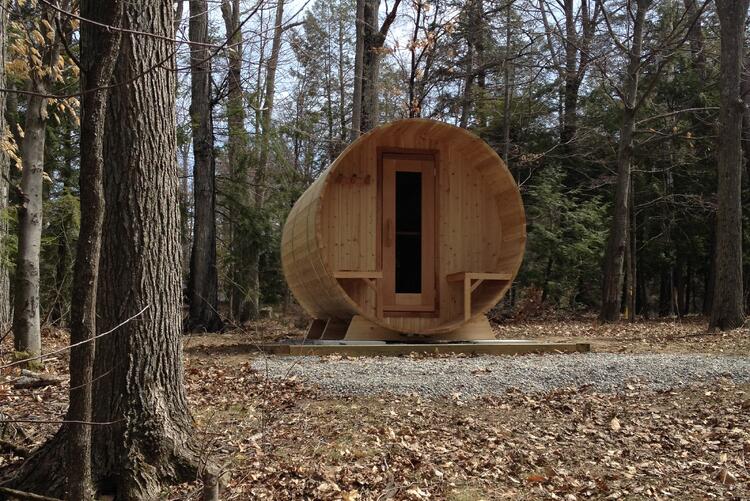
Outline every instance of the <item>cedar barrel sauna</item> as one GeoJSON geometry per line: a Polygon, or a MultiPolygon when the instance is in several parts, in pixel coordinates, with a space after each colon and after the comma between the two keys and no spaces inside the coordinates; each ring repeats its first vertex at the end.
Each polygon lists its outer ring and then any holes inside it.
{"type": "Polygon", "coordinates": [[[503,161],[490,146],[469,131],[441,122],[424,119],[406,119],[390,123],[366,133],[350,144],[299,198],[287,218],[282,237],[282,265],[288,285],[303,308],[313,317],[307,339],[400,340],[416,341],[486,339],[493,337],[485,314],[506,294],[521,265],[526,241],[525,216],[519,189],[503,161]]]}

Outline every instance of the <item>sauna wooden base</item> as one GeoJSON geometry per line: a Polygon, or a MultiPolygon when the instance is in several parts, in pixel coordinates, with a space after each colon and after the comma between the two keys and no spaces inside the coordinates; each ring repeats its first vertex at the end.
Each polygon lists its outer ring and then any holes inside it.
{"type": "Polygon", "coordinates": [[[302,343],[274,344],[261,345],[259,349],[266,353],[278,355],[301,356],[312,355],[323,356],[332,354],[351,356],[402,356],[412,354],[460,354],[483,355],[519,355],[537,353],[548,353],[565,354],[590,351],[590,345],[586,343],[546,343],[533,341],[515,340],[421,343],[388,342],[378,341],[331,341],[319,340],[302,343]]]}
{"type": "Polygon", "coordinates": [[[486,316],[480,315],[461,325],[454,330],[442,334],[426,335],[411,335],[387,329],[374,323],[359,315],[355,315],[350,321],[334,319],[314,319],[309,328],[305,339],[312,340],[378,341],[392,341],[418,343],[428,343],[440,341],[463,341],[494,340],[495,338],[486,316]]]}

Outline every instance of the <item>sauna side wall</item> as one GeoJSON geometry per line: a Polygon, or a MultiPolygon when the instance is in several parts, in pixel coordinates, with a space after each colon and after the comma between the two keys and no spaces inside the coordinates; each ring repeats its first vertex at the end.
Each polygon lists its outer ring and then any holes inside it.
{"type": "Polygon", "coordinates": [[[314,318],[349,318],[356,313],[351,304],[350,300],[339,286],[326,267],[320,244],[320,234],[317,218],[320,201],[319,194],[326,176],[322,174],[319,179],[309,187],[295,204],[287,219],[282,235],[282,266],[289,287],[302,307],[314,318]]]}

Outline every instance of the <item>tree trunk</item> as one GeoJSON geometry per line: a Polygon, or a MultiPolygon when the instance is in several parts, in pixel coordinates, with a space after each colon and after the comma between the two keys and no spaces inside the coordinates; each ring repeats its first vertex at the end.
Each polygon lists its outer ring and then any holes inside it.
{"type": "Polygon", "coordinates": [[[55,285],[56,293],[45,322],[60,327],[64,326],[65,307],[64,302],[64,292],[65,287],[68,255],[68,245],[67,240],[68,228],[64,220],[60,229],[63,234],[58,238],[57,247],[57,260],[55,274],[55,285]]]}
{"type": "Polygon", "coordinates": [[[36,94],[28,96],[22,150],[22,163],[23,169],[20,190],[21,202],[18,209],[18,228],[19,232],[14,295],[14,314],[13,325],[15,350],[33,356],[40,354],[41,348],[39,287],[40,271],[39,258],[40,254],[43,210],[43,185],[45,141],[47,114],[47,98],[42,96],[47,93],[54,78],[51,66],[57,63],[59,51],[57,31],[51,28],[54,23],[54,11],[46,6],[41,6],[41,14],[48,26],[40,29],[45,32],[44,43],[33,48],[41,54],[40,60],[43,66],[32,68],[28,89],[36,94]]]}
{"type": "Polygon", "coordinates": [[[365,0],[363,15],[364,23],[364,40],[362,78],[362,97],[360,125],[360,132],[365,133],[378,124],[379,109],[378,88],[380,57],[379,49],[382,48],[384,41],[377,30],[380,0],[365,0]]]}
{"type": "MultiPolygon", "coordinates": [[[[94,337],[96,333],[96,300],[104,206],[102,177],[104,168],[103,149],[104,123],[107,105],[108,90],[102,88],[110,83],[121,40],[120,32],[105,30],[91,23],[83,23],[81,31],[82,96],[80,150],[81,154],[79,175],[81,207],[81,220],[73,280],[71,314],[71,344],[85,343],[70,349],[70,402],[66,420],[79,422],[69,424],[67,461],[68,499],[91,499],[94,491],[91,473],[91,426],[79,423],[91,421],[92,407],[92,381],[94,357],[94,337]]],[[[82,17],[113,26],[121,26],[124,1],[100,3],[95,0],[83,0],[80,7],[82,17]]]]}
{"type": "Polygon", "coordinates": [[[503,65],[503,85],[504,89],[503,98],[503,119],[502,123],[503,139],[503,152],[502,157],[507,167],[509,160],[510,138],[510,122],[512,91],[513,84],[511,75],[513,71],[510,53],[510,48],[512,41],[512,30],[511,25],[513,0],[507,2],[506,11],[506,18],[505,49],[503,65]]]}
{"type": "Polygon", "coordinates": [[[190,40],[196,44],[190,46],[191,56],[191,104],[190,109],[194,157],[193,170],[194,214],[193,237],[188,284],[188,316],[185,323],[185,330],[211,332],[220,330],[223,326],[218,310],[218,276],[216,263],[215,186],[215,165],[211,94],[211,55],[208,46],[208,0],[191,0],[189,6],[190,11],[189,32],[190,40]]]}
{"type": "Polygon", "coordinates": [[[465,6],[467,13],[467,21],[464,29],[466,32],[465,36],[467,45],[467,50],[465,72],[461,102],[461,114],[459,122],[459,126],[463,128],[467,128],[473,107],[473,87],[477,72],[479,68],[483,63],[480,59],[481,54],[478,48],[482,46],[485,28],[484,9],[484,4],[483,0],[468,0],[465,6]]]}
{"type": "MultiPolygon", "coordinates": [[[[174,64],[173,46],[169,42],[151,37],[125,36],[115,70],[115,81],[135,81],[131,85],[113,88],[109,101],[104,147],[106,164],[104,190],[106,204],[97,308],[101,331],[107,331],[146,308],[140,316],[97,343],[94,377],[96,394],[103,396],[95,401],[92,419],[97,422],[115,421],[114,425],[94,427],[92,446],[97,484],[114,486],[117,499],[150,499],[158,497],[164,483],[183,482],[196,478],[199,462],[199,451],[192,439],[193,425],[184,391],[180,326],[180,253],[175,121],[175,75],[170,69],[174,64]],[[149,68],[165,60],[167,68],[142,75],[143,68],[149,68]]],[[[173,38],[171,1],[143,0],[138,5],[126,4],[124,27],[173,38]]]]}
{"type": "MultiPolygon", "coordinates": [[[[3,253],[0,260],[0,331],[5,333],[11,324],[12,318],[9,271],[5,263],[5,257],[3,253]]],[[[8,0],[0,0],[0,88],[6,88],[5,68],[7,37],[7,25],[8,17],[7,10],[8,0]]],[[[8,182],[10,159],[4,150],[0,148],[0,215],[4,216],[8,206],[9,187],[8,182]]],[[[4,138],[9,135],[8,125],[5,118],[6,102],[6,92],[0,92],[0,137],[4,138]]],[[[8,227],[7,218],[0,216],[0,241],[4,243],[8,234],[8,227]]]]}
{"type": "Polygon", "coordinates": [[[716,233],[716,269],[713,304],[710,321],[710,328],[725,330],[741,327],[744,323],[742,264],[742,221],[741,188],[742,161],[741,132],[744,103],[740,93],[744,35],[744,25],[750,0],[717,0],[716,5],[720,26],[721,47],[719,144],[718,159],[718,203],[716,233]]]}
{"type": "Polygon", "coordinates": [[[231,196],[233,213],[230,231],[231,266],[230,301],[231,312],[234,319],[243,321],[249,318],[249,308],[251,304],[251,287],[250,266],[252,239],[243,228],[242,220],[248,218],[247,207],[252,204],[249,186],[250,180],[247,163],[248,136],[245,126],[245,109],[243,99],[242,72],[243,56],[243,38],[240,28],[240,0],[222,0],[222,11],[226,34],[233,48],[228,55],[227,123],[228,127],[228,158],[232,192],[231,196]]]}
{"type": "MultiPolygon", "coordinates": [[[[97,331],[112,333],[98,339],[93,374],[93,393],[97,395],[93,405],[91,433],[92,481],[100,495],[110,495],[119,500],[160,499],[165,484],[194,480],[201,472],[200,448],[193,438],[193,427],[183,383],[180,319],[180,258],[178,188],[176,157],[174,52],[172,43],[173,31],[171,2],[145,0],[125,3],[123,28],[152,33],[158,37],[124,35],[112,78],[131,84],[110,89],[103,139],[104,162],[103,185],[105,206],[97,296],[97,331]]],[[[65,491],[60,471],[68,438],[63,429],[20,469],[12,484],[22,489],[60,497],[65,491]]]]}
{"type": "Polygon", "coordinates": [[[640,73],[640,64],[645,16],[649,4],[649,0],[638,0],[633,29],[632,42],[628,52],[628,65],[625,80],[624,98],[617,158],[617,174],[613,212],[613,219],[606,248],[603,275],[602,302],[599,318],[601,322],[616,322],[620,316],[623,281],[623,265],[627,236],[629,208],[629,199],[633,138],[635,127],[636,106],[640,73]]]}
{"type": "Polygon", "coordinates": [[[634,195],[634,180],[631,175],[630,199],[628,231],[627,268],[627,290],[626,294],[628,317],[628,322],[635,322],[636,318],[636,304],[637,270],[637,262],[636,221],[634,195]]]}
{"type": "MultiPolygon", "coordinates": [[[[20,188],[22,199],[18,209],[18,253],[16,261],[16,284],[14,293],[14,318],[13,325],[15,350],[34,357],[41,353],[39,286],[40,271],[39,262],[41,241],[43,209],[42,205],[43,185],[44,153],[47,98],[35,95],[28,98],[22,150],[22,160],[23,168],[20,188]]],[[[41,82],[34,82],[32,88],[35,92],[46,93],[46,86],[41,82]]]]}
{"type": "Polygon", "coordinates": [[[362,94],[363,90],[364,29],[364,7],[366,0],[356,0],[356,34],[354,80],[351,133],[350,138],[353,142],[361,133],[362,94]]]}
{"type": "Polygon", "coordinates": [[[381,54],[389,29],[395,18],[397,10],[401,0],[395,0],[391,10],[387,15],[382,25],[378,30],[380,0],[364,0],[363,21],[364,21],[362,77],[362,97],[360,127],[360,133],[367,132],[379,123],[379,73],[381,54]]]}
{"type": "Polygon", "coordinates": [[[564,8],[566,37],[564,46],[565,52],[564,87],[564,99],[561,135],[561,142],[565,153],[571,153],[574,148],[573,142],[577,131],[577,109],[579,88],[581,81],[578,75],[578,45],[576,25],[574,0],[564,0],[564,8]]]}

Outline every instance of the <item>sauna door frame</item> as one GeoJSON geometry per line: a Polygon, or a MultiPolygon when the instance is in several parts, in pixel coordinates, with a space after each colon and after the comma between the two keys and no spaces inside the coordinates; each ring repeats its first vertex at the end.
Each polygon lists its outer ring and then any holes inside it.
{"type": "Polygon", "coordinates": [[[381,278],[378,289],[378,296],[379,310],[383,317],[436,317],[440,316],[439,307],[439,240],[438,236],[439,182],[440,163],[438,150],[417,149],[384,147],[377,147],[377,213],[376,258],[378,269],[385,273],[383,266],[383,194],[384,188],[383,163],[386,158],[429,161],[433,163],[434,172],[433,189],[434,194],[433,223],[433,264],[434,270],[433,287],[434,291],[432,304],[410,305],[404,305],[386,304],[385,281],[381,278]]]}

